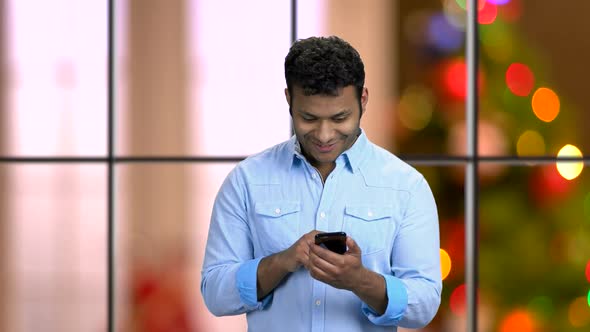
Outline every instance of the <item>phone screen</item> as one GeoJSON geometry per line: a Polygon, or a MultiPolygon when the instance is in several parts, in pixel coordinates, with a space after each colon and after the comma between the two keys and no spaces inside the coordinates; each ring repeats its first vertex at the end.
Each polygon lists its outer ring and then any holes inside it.
{"type": "Polygon", "coordinates": [[[320,233],[315,235],[315,244],[322,246],[326,248],[331,251],[335,252],[339,254],[343,254],[347,251],[346,242],[346,232],[327,232],[325,233],[320,233]]]}

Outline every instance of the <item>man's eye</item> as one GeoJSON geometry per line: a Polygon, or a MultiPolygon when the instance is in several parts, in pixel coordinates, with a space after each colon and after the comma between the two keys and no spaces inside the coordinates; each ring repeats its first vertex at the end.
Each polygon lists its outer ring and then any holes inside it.
{"type": "Polygon", "coordinates": [[[315,120],[315,118],[310,117],[306,117],[304,116],[302,117],[304,121],[309,122],[311,122],[315,120]]]}
{"type": "Polygon", "coordinates": [[[334,118],[333,121],[338,122],[342,122],[346,120],[346,117],[340,117],[338,118],[334,118]]]}

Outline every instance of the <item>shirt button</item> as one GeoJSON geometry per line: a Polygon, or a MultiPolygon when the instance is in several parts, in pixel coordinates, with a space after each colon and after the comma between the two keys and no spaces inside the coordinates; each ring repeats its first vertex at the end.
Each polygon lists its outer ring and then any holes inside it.
{"type": "Polygon", "coordinates": [[[317,306],[321,305],[321,301],[320,300],[316,300],[315,303],[316,307],[317,306]]]}
{"type": "Polygon", "coordinates": [[[323,212],[321,212],[320,215],[321,218],[325,218],[326,214],[323,212]]]}
{"type": "Polygon", "coordinates": [[[281,210],[280,208],[276,208],[275,211],[276,214],[280,214],[281,210]]]}
{"type": "Polygon", "coordinates": [[[368,211],[367,215],[370,217],[374,216],[373,215],[373,212],[372,211],[368,211]]]}
{"type": "Polygon", "coordinates": [[[314,179],[316,179],[317,175],[314,173],[312,173],[311,177],[314,179]]]}

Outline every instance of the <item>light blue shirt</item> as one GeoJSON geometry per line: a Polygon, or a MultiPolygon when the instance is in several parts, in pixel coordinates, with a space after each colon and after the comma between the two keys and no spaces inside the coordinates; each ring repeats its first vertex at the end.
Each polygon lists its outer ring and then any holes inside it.
{"type": "Polygon", "coordinates": [[[240,162],[228,176],[220,189],[213,208],[202,274],[201,289],[206,305],[217,316],[247,313],[248,331],[311,331],[315,332],[370,331],[397,331],[396,326],[418,328],[429,323],[438,310],[442,288],[439,247],[439,231],[436,205],[428,184],[420,173],[387,151],[370,142],[363,132],[352,146],[337,158],[335,167],[323,184],[320,174],[301,154],[295,137],[240,162]],[[312,278],[304,267],[287,276],[274,291],[261,301],[257,301],[256,276],[258,265],[262,258],[286,249],[302,236],[314,229],[322,231],[344,231],[357,242],[362,251],[362,262],[365,267],[382,275],[386,282],[388,305],[384,314],[380,316],[350,291],[338,289],[312,278]]]}

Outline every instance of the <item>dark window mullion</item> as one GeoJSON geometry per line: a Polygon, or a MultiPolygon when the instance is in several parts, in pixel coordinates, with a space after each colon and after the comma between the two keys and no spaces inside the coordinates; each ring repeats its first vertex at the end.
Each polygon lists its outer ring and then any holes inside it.
{"type": "Polygon", "coordinates": [[[114,84],[115,80],[115,28],[114,24],[115,20],[115,5],[114,0],[108,0],[108,27],[107,48],[108,52],[107,67],[107,124],[108,128],[107,143],[107,158],[108,156],[107,171],[108,175],[107,192],[108,197],[107,206],[107,305],[107,324],[109,332],[115,332],[115,326],[114,305],[115,301],[115,256],[114,241],[115,237],[114,222],[115,168],[114,155],[114,149],[115,139],[114,135],[115,129],[114,109],[115,95],[115,88],[114,84]]]}
{"type": "Polygon", "coordinates": [[[478,148],[478,97],[477,93],[478,49],[478,27],[477,16],[478,0],[469,0],[467,4],[467,45],[466,49],[467,69],[467,99],[466,103],[467,147],[468,159],[465,180],[465,221],[466,265],[465,272],[467,303],[467,332],[477,332],[477,300],[478,278],[478,244],[477,240],[478,228],[478,201],[479,197],[478,186],[478,169],[479,163],[478,148]]]}

